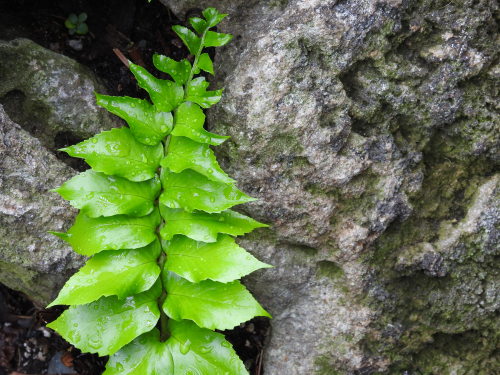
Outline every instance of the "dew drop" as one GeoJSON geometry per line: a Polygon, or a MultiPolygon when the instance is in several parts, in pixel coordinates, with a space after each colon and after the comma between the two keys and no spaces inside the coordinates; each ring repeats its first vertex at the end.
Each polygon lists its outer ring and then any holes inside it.
{"type": "Polygon", "coordinates": [[[214,197],[210,197],[210,201],[211,203],[215,203],[216,199],[214,197]]]}
{"type": "Polygon", "coordinates": [[[91,141],[92,143],[96,144],[97,143],[97,139],[96,138],[92,138],[91,141]]]}
{"type": "Polygon", "coordinates": [[[212,350],[212,348],[208,346],[201,346],[199,350],[202,354],[206,354],[211,352],[212,350]]]}
{"type": "Polygon", "coordinates": [[[186,354],[189,352],[191,345],[191,344],[190,340],[186,340],[185,342],[180,345],[180,350],[181,354],[185,355],[186,354]]]}
{"type": "Polygon", "coordinates": [[[231,347],[231,344],[227,341],[224,341],[220,344],[224,347],[229,348],[231,347]]]}
{"type": "Polygon", "coordinates": [[[99,336],[94,336],[90,338],[89,342],[89,346],[94,349],[99,349],[101,345],[101,340],[99,336]]]}
{"type": "Polygon", "coordinates": [[[115,369],[120,372],[122,372],[124,369],[123,365],[120,363],[116,363],[115,369]]]}
{"type": "Polygon", "coordinates": [[[210,168],[206,171],[210,174],[213,174],[214,172],[212,168],[210,168]]]}
{"type": "Polygon", "coordinates": [[[131,105],[132,108],[135,108],[136,106],[135,102],[134,104],[133,102],[131,105]]]}

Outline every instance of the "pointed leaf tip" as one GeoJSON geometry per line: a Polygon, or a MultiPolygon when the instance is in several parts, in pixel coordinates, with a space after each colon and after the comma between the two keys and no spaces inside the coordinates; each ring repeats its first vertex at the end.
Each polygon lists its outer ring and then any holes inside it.
{"type": "Polygon", "coordinates": [[[167,291],[167,297],[163,306],[165,313],[174,320],[188,319],[194,321],[198,326],[203,328],[224,330],[229,329],[256,316],[263,316],[270,317],[269,313],[261,307],[246,288],[238,281],[223,283],[208,280],[197,283],[192,283],[171,272],[165,272],[163,276],[167,291]]]}

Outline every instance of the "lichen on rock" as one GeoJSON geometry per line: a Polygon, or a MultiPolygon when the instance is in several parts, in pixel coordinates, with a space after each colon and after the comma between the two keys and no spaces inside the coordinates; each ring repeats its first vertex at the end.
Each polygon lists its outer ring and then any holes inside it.
{"type": "MultiPolygon", "coordinates": [[[[493,349],[498,343],[498,250],[498,207],[494,204],[498,194],[498,33],[495,18],[499,6],[491,0],[429,1],[335,1],[299,0],[283,2],[226,0],[217,3],[220,9],[231,14],[223,29],[235,34],[235,42],[218,52],[214,62],[219,65],[218,85],[227,88],[221,104],[209,112],[209,126],[232,137],[219,152],[227,169],[247,192],[261,199],[245,208],[253,216],[272,225],[270,235],[245,238],[245,246],[276,268],[247,279],[248,284],[275,316],[263,366],[267,374],[369,374],[373,373],[486,374],[497,366],[493,349]],[[469,353],[476,346],[479,353],[469,353]]],[[[198,6],[190,1],[161,0],[182,18],[198,6]]]]}

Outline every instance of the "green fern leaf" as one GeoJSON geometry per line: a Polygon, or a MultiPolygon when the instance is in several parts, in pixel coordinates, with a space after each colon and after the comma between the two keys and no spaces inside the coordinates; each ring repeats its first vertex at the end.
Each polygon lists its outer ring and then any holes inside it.
{"type": "Polygon", "coordinates": [[[161,142],[165,136],[169,134],[173,126],[173,118],[171,112],[158,112],[155,107],[145,100],[128,97],[116,97],[96,94],[97,104],[125,120],[130,127],[132,133],[136,140],[144,144],[154,146],[161,142]]]}
{"type": "Polygon", "coordinates": [[[122,347],[143,333],[149,331],[154,328],[160,316],[157,301],[161,291],[160,283],[156,283],[152,289],[146,292],[120,300],[115,296],[102,298],[95,302],[85,305],[72,306],[67,310],[55,321],[47,326],[57,331],[63,338],[82,351],[93,353],[97,353],[101,356],[114,354],[122,347]]]}
{"type": "Polygon", "coordinates": [[[77,253],[88,256],[93,255],[104,250],[134,249],[146,246],[156,239],[156,229],[160,223],[160,217],[158,210],[154,210],[150,215],[137,218],[124,215],[119,215],[108,217],[90,218],[82,213],[77,216],[74,225],[65,233],[51,232],[71,244],[73,248],[77,253]]]}
{"type": "Polygon", "coordinates": [[[199,143],[185,137],[177,137],[173,136],[170,141],[166,157],[161,162],[162,167],[170,169],[172,172],[179,173],[187,169],[193,170],[203,175],[213,181],[224,183],[234,183],[235,181],[226,174],[220,167],[213,152],[207,144],[199,143]]]}
{"type": "Polygon", "coordinates": [[[202,13],[205,18],[207,22],[209,27],[213,27],[220,23],[228,14],[223,14],[218,12],[215,8],[211,7],[205,9],[202,13]]]}
{"type": "Polygon", "coordinates": [[[140,66],[130,63],[130,70],[134,75],[140,87],[147,91],[153,103],[159,111],[166,112],[170,112],[176,108],[182,101],[184,96],[184,91],[182,86],[172,81],[159,79],[150,74],[147,70],[140,66]]]}
{"type": "Polygon", "coordinates": [[[143,181],[153,178],[163,156],[163,148],[161,144],[154,146],[148,146],[136,141],[129,129],[124,127],[103,132],[87,140],[72,146],[61,149],[74,157],[82,158],[95,170],[110,175],[114,175],[126,178],[132,181],[143,181]]]}
{"type": "Polygon", "coordinates": [[[174,31],[188,48],[191,54],[195,55],[198,54],[201,46],[201,40],[194,32],[187,28],[179,25],[171,27],[174,31]]]}
{"type": "Polygon", "coordinates": [[[167,343],[172,354],[174,369],[173,374],[209,374],[213,374],[248,375],[244,365],[234,351],[230,343],[226,341],[222,334],[213,332],[209,330],[200,328],[190,321],[183,321],[177,322],[171,319],[168,326],[171,336],[167,343]],[[196,368],[197,372],[193,372],[196,368]]]}
{"type": "Polygon", "coordinates": [[[209,27],[206,21],[201,18],[197,17],[194,17],[189,19],[189,22],[199,35],[202,35],[209,27]]]}
{"type": "Polygon", "coordinates": [[[157,178],[142,182],[132,182],[124,178],[113,176],[109,176],[92,170],[88,170],[72,178],[54,191],[59,193],[64,199],[69,200],[72,206],[80,209],[82,213],[92,218],[103,216],[111,216],[121,214],[125,214],[133,216],[142,216],[147,215],[153,211],[154,206],[154,202],[160,192],[161,186],[160,180],[157,178]]]}
{"type": "Polygon", "coordinates": [[[211,243],[198,242],[190,239],[184,236],[174,236],[172,240],[163,244],[168,254],[166,266],[167,270],[172,271],[191,282],[197,283],[208,279],[224,283],[231,282],[262,268],[270,268],[271,266],[259,261],[244,249],[237,245],[232,237],[225,235],[219,235],[217,242],[211,243]]]}
{"type": "Polygon", "coordinates": [[[204,108],[208,108],[220,101],[222,94],[223,89],[212,91],[207,91],[209,84],[204,77],[197,77],[187,84],[187,96],[186,100],[196,103],[204,108]]]}
{"type": "Polygon", "coordinates": [[[230,42],[232,40],[233,36],[230,34],[219,33],[211,31],[208,31],[205,36],[203,45],[206,47],[216,47],[223,46],[230,42]]]}
{"type": "Polygon", "coordinates": [[[67,233],[51,232],[70,243],[76,252],[91,257],[83,268],[69,279],[51,305],[66,304],[71,306],[58,319],[48,325],[82,351],[110,355],[104,375],[248,375],[244,365],[222,335],[208,330],[230,328],[255,316],[270,316],[237,279],[259,269],[270,267],[237,245],[233,237],[267,226],[228,208],[255,200],[239,190],[232,179],[221,169],[211,148],[224,142],[228,137],[210,133],[204,128],[205,116],[202,108],[208,108],[221,100],[222,90],[209,90],[209,83],[199,73],[214,74],[214,64],[203,48],[226,45],[233,36],[209,30],[226,18],[213,7],[202,12],[204,18],[194,17],[189,20],[194,31],[182,26],[173,26],[174,30],[192,54],[192,58],[179,61],[160,55],[153,56],[154,67],[170,76],[172,80],[159,79],[140,66],[130,63],[130,69],[140,87],[149,93],[149,100],[96,94],[97,103],[127,122],[128,127],[103,132],[84,142],[62,149],[70,155],[84,159],[93,169],[77,175],[55,190],[81,212],[67,233]]]}
{"type": "Polygon", "coordinates": [[[161,216],[170,224],[163,227],[160,232],[161,236],[166,240],[171,240],[175,234],[182,234],[196,241],[211,242],[216,242],[218,233],[223,233],[235,236],[246,234],[257,228],[266,227],[268,226],[258,222],[246,216],[231,210],[227,210],[221,213],[212,214],[208,213],[195,211],[190,213],[180,209],[173,209],[160,205],[161,216]]]}
{"type": "Polygon", "coordinates": [[[162,174],[161,179],[164,190],[160,197],[160,203],[170,208],[183,208],[187,211],[200,210],[211,213],[221,212],[235,205],[255,201],[255,199],[248,196],[240,191],[232,184],[227,184],[211,181],[204,176],[196,172],[189,170],[184,171],[180,173],[173,173],[166,170],[162,174]]]}
{"type": "Polygon", "coordinates": [[[188,319],[194,321],[198,326],[203,328],[224,330],[229,329],[256,316],[270,316],[258,303],[239,281],[235,281],[228,283],[221,283],[208,280],[197,283],[192,283],[171,272],[165,272],[163,276],[167,292],[167,296],[163,308],[166,314],[171,318],[177,320],[188,319]]]}
{"type": "Polygon", "coordinates": [[[234,351],[230,343],[225,340],[223,335],[209,330],[197,327],[194,323],[187,321],[177,322],[171,319],[167,325],[172,336],[165,342],[160,342],[158,330],[154,329],[150,332],[142,335],[110,357],[103,375],[151,375],[198,374],[216,375],[220,374],[241,375],[248,375],[244,365],[234,351]]]}
{"type": "Polygon", "coordinates": [[[171,352],[166,342],[160,342],[160,335],[158,329],[153,330],[140,336],[110,357],[103,375],[174,375],[174,370],[171,352]]]}
{"type": "Polygon", "coordinates": [[[190,73],[191,69],[191,63],[186,59],[179,61],[179,62],[163,55],[155,54],[153,57],[153,63],[156,68],[161,71],[170,75],[175,82],[180,85],[184,85],[189,78],[190,73]]]}
{"type": "Polygon", "coordinates": [[[175,136],[183,136],[191,139],[197,142],[206,143],[213,145],[219,145],[229,138],[228,136],[222,136],[208,132],[203,127],[205,116],[202,109],[197,104],[189,102],[185,102],[177,108],[174,116],[175,126],[171,134],[175,136]]]}
{"type": "Polygon", "coordinates": [[[120,299],[145,291],[151,288],[158,278],[160,271],[157,260],[161,250],[160,242],[156,240],[144,248],[101,252],[92,257],[80,271],[75,274],[68,280],[58,296],[49,306],[58,305],[77,305],[90,303],[102,297],[115,295],[120,299]]]}
{"type": "Polygon", "coordinates": [[[207,53],[202,53],[204,54],[201,54],[197,64],[197,69],[195,70],[195,74],[199,74],[200,69],[213,75],[214,74],[213,63],[210,57],[207,53]]]}
{"type": "Polygon", "coordinates": [[[202,70],[213,75],[214,73],[214,65],[208,53],[203,53],[199,56],[201,57],[198,59],[198,64],[196,64],[196,68],[193,74],[197,74],[202,70]]]}

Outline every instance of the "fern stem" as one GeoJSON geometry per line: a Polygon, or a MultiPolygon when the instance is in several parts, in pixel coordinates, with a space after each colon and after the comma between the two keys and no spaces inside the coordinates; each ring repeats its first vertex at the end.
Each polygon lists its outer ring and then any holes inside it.
{"type": "MultiPolygon", "coordinates": [[[[163,277],[162,277],[167,257],[166,250],[161,246],[162,250],[157,262],[160,269],[160,279],[162,287],[162,292],[158,299],[158,306],[160,313],[160,341],[163,342],[167,340],[170,336],[168,329],[168,318],[166,314],[163,309],[163,305],[165,301],[167,296],[166,287],[164,283],[163,277]]],[[[164,157],[167,153],[168,146],[170,142],[171,137],[169,134],[163,142],[164,148],[164,157]]],[[[162,226],[166,224],[163,218],[157,230],[157,234],[161,244],[161,239],[159,235],[159,232],[162,226]]],[[[161,175],[161,166],[160,168],[159,175],[161,175]]],[[[158,200],[155,204],[159,205],[158,200]]],[[[163,185],[162,190],[163,192],[163,185]]]]}
{"type": "Polygon", "coordinates": [[[208,27],[203,33],[201,36],[200,41],[200,46],[197,52],[194,56],[194,60],[190,71],[189,77],[185,85],[185,99],[187,96],[187,88],[192,80],[194,76],[194,72],[197,66],[199,58],[203,49],[204,45],[204,41],[206,34],[209,29],[208,27]]]}
{"type": "Polygon", "coordinates": [[[161,271],[160,278],[162,286],[162,292],[158,300],[158,305],[160,313],[160,341],[163,342],[167,340],[170,336],[167,326],[168,322],[168,318],[163,309],[163,305],[166,299],[167,295],[162,275],[166,260],[166,253],[162,247],[162,251],[158,261],[159,266],[161,271]]]}

